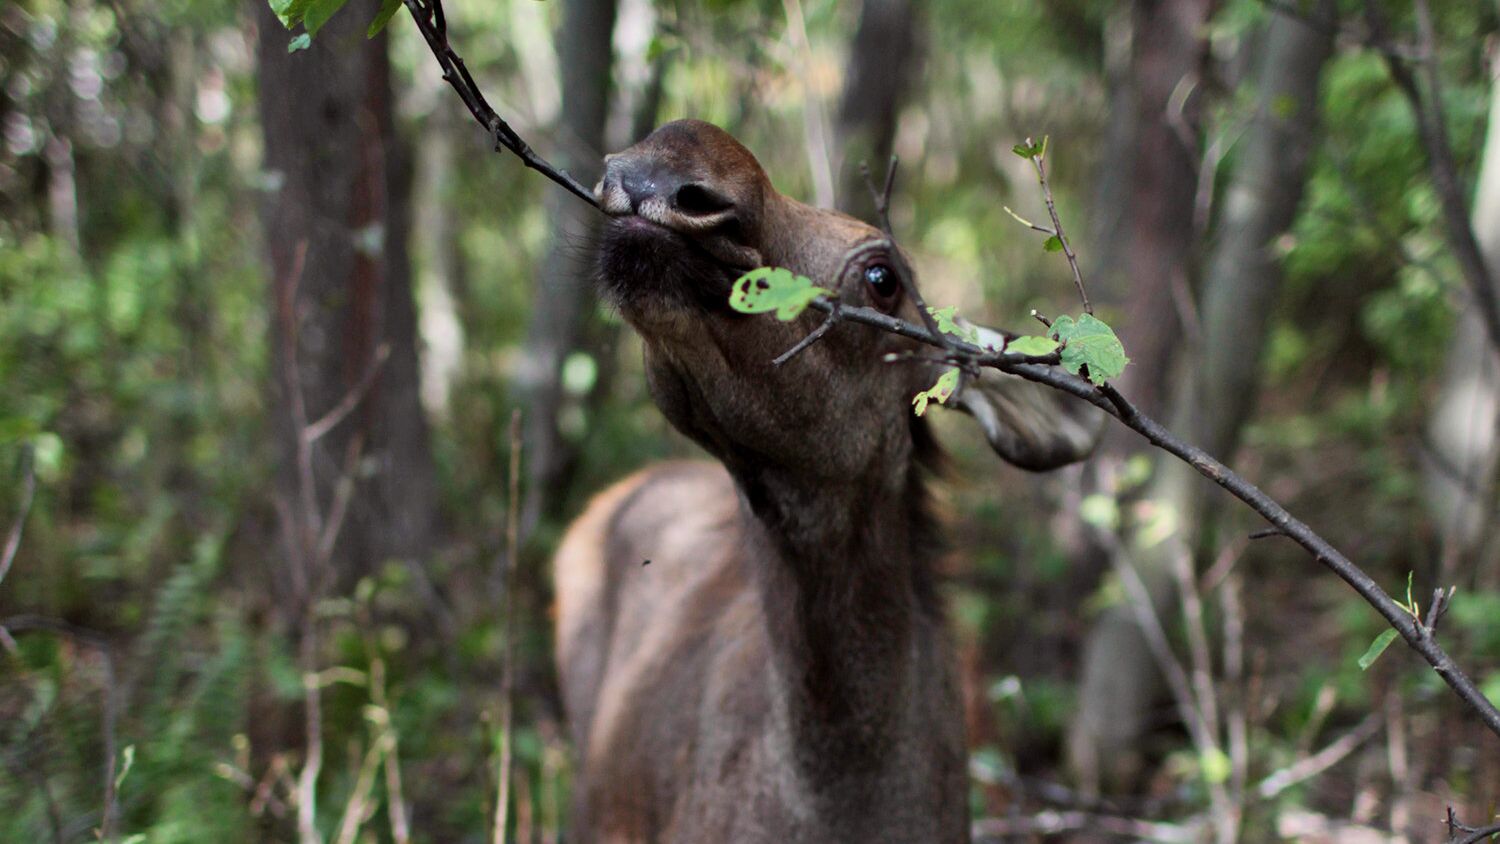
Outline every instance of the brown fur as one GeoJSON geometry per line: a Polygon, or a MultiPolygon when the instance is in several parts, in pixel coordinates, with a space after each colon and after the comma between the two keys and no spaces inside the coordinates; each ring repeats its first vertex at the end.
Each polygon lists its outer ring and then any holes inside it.
{"type": "MultiPolygon", "coordinates": [[[[610,215],[599,257],[601,285],[643,337],[652,398],[672,423],[704,446],[720,463],[674,463],[646,469],[600,494],[569,531],[557,557],[559,667],[580,761],[575,818],[578,840],[613,842],[967,842],[965,743],[952,653],[935,594],[936,533],[920,464],[932,448],[924,425],[911,414],[910,397],[933,381],[937,370],[924,365],[886,365],[883,354],[911,350],[910,341],[845,323],[780,369],[769,362],[818,324],[817,313],[789,323],[731,312],[725,302],[732,279],[755,265],[788,267],[855,304],[879,305],[863,275],[873,262],[895,265],[882,233],[845,215],[808,207],[776,192],[752,155],[730,136],[706,123],[679,120],[608,161],[596,194],[610,215]]],[[[1076,460],[1043,433],[1020,439],[1076,460]]],[[[897,298],[883,304],[907,320],[917,319],[912,305],[897,298]]]]}

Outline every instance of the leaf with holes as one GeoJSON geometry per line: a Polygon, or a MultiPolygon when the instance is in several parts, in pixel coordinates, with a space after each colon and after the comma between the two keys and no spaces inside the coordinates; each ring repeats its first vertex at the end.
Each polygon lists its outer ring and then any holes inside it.
{"type": "Polygon", "coordinates": [[[960,371],[956,366],[944,372],[930,389],[918,393],[913,399],[914,411],[917,416],[923,416],[930,401],[945,403],[954,393],[958,387],[960,371]]]}
{"type": "Polygon", "coordinates": [[[1366,670],[1375,663],[1398,635],[1398,631],[1394,629],[1387,629],[1377,636],[1358,661],[1358,665],[1362,670],[1366,670]]]}
{"type": "Polygon", "coordinates": [[[1051,354],[1058,348],[1058,342],[1050,338],[1039,336],[1023,336],[1010,340],[1005,347],[1005,352],[1034,356],[1043,356],[1051,354]]]}
{"type": "Polygon", "coordinates": [[[829,291],[815,285],[806,276],[796,275],[784,268],[762,267],[748,272],[735,281],[729,299],[731,307],[738,312],[751,314],[774,312],[777,318],[783,321],[789,321],[797,317],[813,301],[822,296],[829,295],[829,291]]]}
{"type": "Polygon", "coordinates": [[[956,306],[951,306],[940,309],[928,307],[928,312],[933,318],[941,332],[961,339],[975,345],[979,344],[979,336],[977,330],[972,326],[960,325],[957,321],[956,306]]]}
{"type": "Polygon", "coordinates": [[[1083,375],[1083,368],[1087,367],[1086,377],[1096,385],[1118,376],[1129,362],[1120,342],[1109,326],[1091,315],[1085,313],[1076,320],[1067,316],[1060,316],[1054,321],[1051,332],[1052,337],[1065,344],[1061,352],[1061,363],[1069,372],[1083,375]]]}

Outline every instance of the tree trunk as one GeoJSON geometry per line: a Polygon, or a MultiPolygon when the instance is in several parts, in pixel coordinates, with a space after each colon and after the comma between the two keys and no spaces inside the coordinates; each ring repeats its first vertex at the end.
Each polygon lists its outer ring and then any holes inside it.
{"type": "MultiPolygon", "coordinates": [[[[1273,243],[1294,222],[1315,144],[1320,72],[1333,47],[1329,37],[1291,18],[1274,14],[1264,39],[1259,64],[1257,105],[1221,201],[1220,221],[1202,291],[1202,343],[1185,356],[1194,363],[1173,400],[1173,428],[1217,456],[1228,457],[1235,450],[1243,422],[1252,410],[1261,356],[1282,274],[1273,243]]],[[[1138,743],[1161,692],[1161,680],[1129,604],[1107,609],[1086,641],[1079,710],[1072,728],[1070,758],[1082,781],[1093,787],[1118,787],[1140,767],[1138,743]]],[[[1128,529],[1115,552],[1140,573],[1159,617],[1171,614],[1174,595],[1170,565],[1191,553],[1199,521],[1206,516],[1203,504],[1212,494],[1204,481],[1178,460],[1160,458],[1143,503],[1153,508],[1151,524],[1128,529]],[[1164,525],[1175,526],[1163,539],[1164,525]]]]}
{"type": "Polygon", "coordinates": [[[838,184],[836,203],[839,210],[872,222],[876,208],[861,171],[861,165],[867,163],[877,181],[882,176],[891,155],[896,126],[904,96],[920,69],[919,23],[911,0],[865,0],[850,50],[835,135],[833,158],[838,184]]]}
{"type": "MultiPolygon", "coordinates": [[[[528,534],[561,500],[562,487],[575,458],[575,450],[558,427],[566,398],[562,375],[566,357],[580,346],[593,301],[591,247],[597,236],[599,213],[560,191],[550,191],[547,198],[552,234],[551,246],[538,272],[523,367],[519,380],[526,412],[524,445],[527,489],[522,515],[522,535],[528,534]]],[[[556,42],[563,76],[559,163],[590,185],[601,166],[612,82],[612,39],[617,11],[617,0],[565,0],[556,42]]]]}
{"type": "MultiPolygon", "coordinates": [[[[316,507],[331,516],[335,488],[357,449],[356,485],[332,557],[332,585],[346,585],[391,559],[414,560],[429,552],[436,523],[435,479],[426,420],[420,402],[415,316],[407,243],[410,224],[410,166],[408,150],[396,136],[386,36],[367,39],[364,31],[378,4],[372,0],[357,0],[328,23],[306,51],[288,54],[289,33],[258,3],[260,108],[265,141],[265,169],[273,183],[263,213],[272,273],[272,407],[281,455],[277,477],[282,501],[299,502],[298,434],[292,421],[293,388],[304,398],[307,421],[316,421],[356,390],[384,347],[390,354],[353,412],[313,446],[310,468],[316,483],[316,507]]],[[[316,596],[282,572],[282,594],[295,602],[316,596]]]]}
{"type": "MultiPolygon", "coordinates": [[[[1443,544],[1441,583],[1451,583],[1461,561],[1471,560],[1484,544],[1493,510],[1497,459],[1500,455],[1500,356],[1491,342],[1467,287],[1459,292],[1461,304],[1448,359],[1428,424],[1423,460],[1424,499],[1443,544]]],[[[1500,296],[1500,62],[1500,55],[1493,55],[1490,66],[1492,77],[1490,124],[1477,179],[1471,222],[1488,270],[1491,286],[1500,296]]]]}

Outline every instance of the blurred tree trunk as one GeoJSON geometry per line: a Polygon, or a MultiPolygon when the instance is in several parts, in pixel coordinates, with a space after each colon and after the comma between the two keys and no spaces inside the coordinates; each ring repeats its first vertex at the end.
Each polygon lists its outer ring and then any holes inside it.
{"type": "Polygon", "coordinates": [[[1146,413],[1158,413],[1164,405],[1170,362],[1183,327],[1176,300],[1190,288],[1195,257],[1193,219],[1201,129],[1201,70],[1207,58],[1206,26],[1213,0],[1134,0],[1129,23],[1130,56],[1128,78],[1115,84],[1114,103],[1130,112],[1126,118],[1111,121],[1115,136],[1104,157],[1111,169],[1127,173],[1124,185],[1110,188],[1123,201],[1118,223],[1097,279],[1099,299],[1124,311],[1116,326],[1135,363],[1122,376],[1122,387],[1146,413]]]}
{"type": "Polygon", "coordinates": [[[458,129],[472,130],[467,115],[456,108],[447,85],[432,84],[423,94],[424,102],[423,135],[415,163],[415,218],[423,221],[413,240],[425,272],[416,285],[421,342],[421,383],[423,406],[434,419],[447,419],[452,388],[462,372],[465,331],[460,306],[468,298],[461,239],[461,223],[450,194],[457,169],[458,129]]]}
{"type": "Polygon", "coordinates": [[[289,375],[304,398],[308,421],[317,420],[355,390],[384,345],[390,353],[356,410],[314,446],[312,463],[320,500],[326,509],[355,442],[360,444],[358,483],[333,555],[335,582],[344,586],[390,559],[416,560],[430,551],[436,520],[436,491],[427,424],[420,401],[415,317],[408,252],[411,177],[409,151],[396,136],[386,35],[367,40],[364,31],[378,4],[373,0],[357,0],[328,24],[305,52],[287,53],[289,33],[258,3],[260,109],[265,141],[265,168],[273,186],[263,211],[273,277],[271,300],[273,413],[281,454],[278,483],[284,501],[297,501],[297,434],[291,421],[289,375]],[[296,371],[288,358],[295,343],[296,371]]]}
{"type": "MultiPolygon", "coordinates": [[[[1427,426],[1427,440],[1423,455],[1425,502],[1443,543],[1441,583],[1452,583],[1460,563],[1472,560],[1488,538],[1493,509],[1500,420],[1500,355],[1492,345],[1472,300],[1473,294],[1466,287],[1459,290],[1460,307],[1448,359],[1427,426]]],[[[1477,179],[1471,223],[1487,265],[1491,285],[1500,295],[1500,51],[1492,51],[1490,123],[1477,179]]]]}
{"type": "MultiPolygon", "coordinates": [[[[1228,459],[1236,447],[1243,423],[1253,409],[1263,348],[1282,275],[1274,241],[1293,224],[1315,147],[1320,73],[1333,47],[1329,37],[1291,18],[1275,14],[1261,43],[1256,105],[1221,200],[1220,218],[1201,295],[1202,342],[1182,355],[1188,366],[1173,399],[1172,428],[1214,454],[1228,459]]],[[[1162,689],[1157,669],[1128,602],[1108,608],[1092,630],[1085,647],[1079,709],[1070,734],[1070,760],[1085,785],[1108,788],[1122,786],[1140,767],[1139,743],[1162,689]]],[[[1189,558],[1211,492],[1206,482],[1179,460],[1162,456],[1139,508],[1135,526],[1128,526],[1114,552],[1140,573],[1158,615],[1168,619],[1175,604],[1171,564],[1189,558]]]]}
{"type": "Polygon", "coordinates": [[[864,0],[859,24],[851,44],[835,134],[833,157],[837,180],[836,208],[867,221],[873,221],[875,207],[859,166],[866,162],[878,182],[891,156],[897,121],[905,94],[920,71],[921,57],[917,15],[911,0],[864,0]]]}
{"type": "MultiPolygon", "coordinates": [[[[588,318],[593,311],[592,252],[600,221],[597,211],[555,189],[547,194],[552,241],[537,276],[523,365],[518,380],[525,408],[524,452],[526,472],[526,493],[521,520],[523,537],[559,504],[577,451],[564,435],[559,424],[567,399],[562,370],[569,355],[580,347],[588,318]]],[[[561,122],[557,136],[560,148],[559,163],[586,184],[592,184],[601,166],[612,83],[612,43],[618,0],[565,0],[556,39],[563,79],[561,122]]]]}

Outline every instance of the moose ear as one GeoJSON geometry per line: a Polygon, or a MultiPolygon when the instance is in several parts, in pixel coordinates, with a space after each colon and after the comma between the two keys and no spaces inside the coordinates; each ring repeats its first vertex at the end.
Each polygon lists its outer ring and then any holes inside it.
{"type": "MultiPolygon", "coordinates": [[[[969,380],[957,397],[957,407],[975,419],[992,447],[1005,460],[1021,468],[1034,471],[1050,470],[1084,459],[1092,452],[1102,435],[1105,413],[1091,404],[1050,387],[986,367],[977,379],[969,380]]],[[[1001,348],[1000,334],[990,329],[974,326],[980,337],[980,345],[1001,348]]]]}

